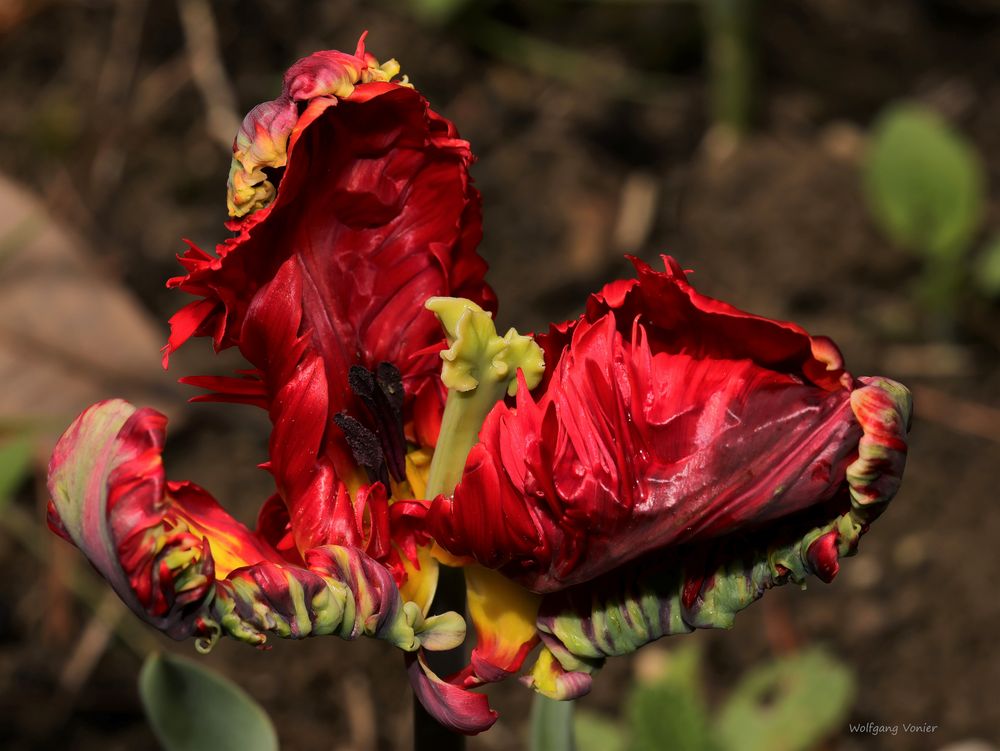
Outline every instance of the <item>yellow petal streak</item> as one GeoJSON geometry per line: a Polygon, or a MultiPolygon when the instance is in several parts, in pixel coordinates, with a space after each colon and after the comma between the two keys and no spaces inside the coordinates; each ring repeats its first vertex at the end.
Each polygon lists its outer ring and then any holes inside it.
{"type": "Polygon", "coordinates": [[[524,644],[534,639],[536,634],[536,620],[542,596],[530,592],[493,570],[474,565],[465,568],[467,591],[468,611],[477,632],[477,648],[483,657],[503,669],[513,661],[524,644]]]}

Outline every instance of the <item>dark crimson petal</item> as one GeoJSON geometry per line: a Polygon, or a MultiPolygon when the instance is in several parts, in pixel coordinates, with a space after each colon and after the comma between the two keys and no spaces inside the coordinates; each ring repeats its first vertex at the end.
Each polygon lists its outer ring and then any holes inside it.
{"type": "Polygon", "coordinates": [[[829,582],[838,572],[840,558],[855,554],[859,540],[898,489],[905,455],[905,437],[911,409],[908,393],[897,384],[883,379],[870,379],[853,392],[854,409],[865,433],[859,455],[847,470],[850,502],[845,513],[831,513],[829,504],[773,525],[766,537],[753,534],[734,534],[712,541],[651,554],[585,584],[548,595],[542,601],[537,624],[548,654],[527,682],[549,696],[568,692],[560,682],[589,683],[589,675],[609,656],[627,654],[662,636],[686,633],[698,628],[730,628],[737,613],[775,586],[791,582],[802,585],[810,575],[829,582]],[[878,490],[871,488],[873,463],[880,463],[878,490]]]}
{"type": "MultiPolygon", "coordinates": [[[[640,259],[631,259],[637,270],[637,279],[613,281],[590,297],[582,321],[594,322],[613,310],[620,329],[626,337],[637,317],[646,326],[655,352],[683,353],[696,357],[734,359],[747,358],[764,367],[799,376],[827,390],[851,386],[840,352],[827,337],[812,337],[799,326],[754,315],[699,293],[688,283],[686,274],[675,259],[664,255],[665,272],[657,272],[640,259]]],[[[552,326],[548,334],[536,337],[546,351],[546,362],[554,362],[567,342],[577,321],[552,326]]]]}
{"type": "Polygon", "coordinates": [[[454,732],[470,735],[474,735],[488,729],[496,722],[497,713],[490,708],[488,698],[484,695],[473,692],[439,678],[426,664],[421,654],[419,652],[406,654],[407,669],[411,685],[420,702],[439,723],[454,732]]]}
{"type": "MultiPolygon", "coordinates": [[[[215,257],[192,246],[180,260],[188,273],[169,284],[199,298],[174,316],[166,356],[192,336],[211,336],[217,348],[236,346],[256,369],[251,377],[186,379],[216,392],[207,398],[265,405],[273,422],[270,469],[288,509],[293,537],[300,553],[322,544],[341,544],[347,518],[334,517],[347,489],[354,498],[368,482],[334,417],[342,413],[361,421],[371,410],[348,386],[352,366],[376,372],[388,362],[400,372],[405,393],[402,408],[408,436],[423,443],[435,440],[442,406],[436,345],[443,339],[436,317],[422,306],[432,296],[462,296],[493,310],[496,300],[483,278],[486,266],[475,250],[481,235],[480,199],[467,172],[473,156],[451,123],[430,110],[425,99],[409,86],[387,81],[399,66],[377,64],[360,43],[356,53],[321,52],[299,61],[287,73],[281,98],[255,109],[246,119],[235,144],[230,193],[238,219],[230,224],[238,234],[218,247],[215,257]]],[[[403,466],[398,425],[381,426],[397,449],[389,458],[397,480],[403,466]]]]}
{"type": "Polygon", "coordinates": [[[425,100],[413,89],[389,83],[359,84],[347,100],[321,99],[301,117],[290,137],[287,166],[273,203],[236,226],[240,234],[218,247],[218,258],[192,247],[182,259],[189,273],[170,284],[203,298],[176,315],[168,354],[192,334],[217,336],[217,346],[241,345],[241,326],[253,296],[289,257],[295,258],[309,284],[304,287],[298,304],[306,303],[304,328],[312,333],[313,343],[341,373],[336,382],[346,382],[346,370],[354,361],[373,369],[382,360],[396,364],[406,375],[438,365],[431,354],[409,363],[409,355],[442,339],[435,318],[421,304],[433,295],[464,296],[492,310],[495,299],[483,280],[486,264],[474,253],[481,234],[479,196],[467,174],[472,157],[467,143],[452,136],[454,128],[430,111],[425,100]]]}
{"type": "MultiPolygon", "coordinates": [[[[453,498],[436,499],[427,514],[427,529],[449,553],[472,557],[539,592],[551,592],[588,581],[648,552],[761,527],[839,496],[848,483],[847,469],[872,438],[863,439],[856,384],[842,368],[839,354],[828,340],[811,338],[798,327],[752,316],[694,293],[671,260],[666,273],[656,273],[639,263],[640,279],[614,284],[593,298],[588,314],[571,325],[552,330],[546,342],[549,355],[561,354],[538,398],[519,389],[516,408],[499,404],[488,417],[453,498]]],[[[880,473],[898,476],[900,458],[874,458],[864,466],[877,489],[880,473]]],[[[905,448],[905,432],[895,435],[895,457],[905,448]]]]}

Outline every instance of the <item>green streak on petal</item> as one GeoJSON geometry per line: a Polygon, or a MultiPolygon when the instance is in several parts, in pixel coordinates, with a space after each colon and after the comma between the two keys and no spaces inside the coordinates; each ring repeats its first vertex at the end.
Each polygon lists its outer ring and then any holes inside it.
{"type": "Polygon", "coordinates": [[[118,447],[116,439],[123,426],[137,409],[126,401],[115,399],[93,406],[83,414],[71,430],[76,430],[72,437],[68,432],[59,443],[65,447],[61,454],[54,455],[49,474],[49,488],[53,502],[64,526],[76,545],[90,557],[105,576],[118,588],[115,579],[122,577],[109,526],[104,521],[107,516],[107,498],[108,478],[117,464],[112,461],[118,447]],[[104,570],[109,564],[113,564],[114,571],[104,570]]]}
{"type": "Polygon", "coordinates": [[[434,651],[442,651],[456,648],[464,642],[467,629],[465,621],[458,613],[451,611],[442,614],[429,617],[416,629],[422,647],[434,651]]]}
{"type": "Polygon", "coordinates": [[[288,592],[292,605],[292,616],[294,620],[294,627],[290,624],[290,633],[298,637],[308,636],[312,630],[311,613],[305,601],[305,594],[300,582],[290,572],[285,574],[288,585],[288,592]]]}

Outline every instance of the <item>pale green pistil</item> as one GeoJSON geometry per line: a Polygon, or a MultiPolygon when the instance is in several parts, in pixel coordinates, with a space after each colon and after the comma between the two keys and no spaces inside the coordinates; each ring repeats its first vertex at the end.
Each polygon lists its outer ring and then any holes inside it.
{"type": "Polygon", "coordinates": [[[433,297],[424,306],[436,314],[445,331],[449,348],[440,353],[443,361],[442,380],[449,390],[439,438],[430,469],[426,495],[430,500],[440,494],[451,494],[460,479],[469,451],[477,441],[480,429],[488,413],[505,394],[514,395],[517,389],[517,372],[521,370],[529,390],[540,382],[544,369],[544,357],[541,349],[531,337],[518,334],[512,327],[503,337],[498,335],[490,314],[471,301],[459,298],[433,297]]]}

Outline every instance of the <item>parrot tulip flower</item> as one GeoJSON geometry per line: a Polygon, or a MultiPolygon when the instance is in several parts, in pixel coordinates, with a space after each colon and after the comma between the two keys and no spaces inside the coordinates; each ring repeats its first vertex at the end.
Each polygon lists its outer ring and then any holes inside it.
{"type": "Polygon", "coordinates": [[[207,651],[223,635],[260,646],[269,638],[330,634],[381,638],[403,649],[414,690],[431,715],[458,733],[482,732],[497,718],[476,687],[517,674],[538,644],[541,650],[524,682],[546,696],[568,700],[586,693],[601,662],[665,635],[731,625],[734,615],[773,586],[815,576],[828,582],[899,487],[911,404],[906,388],[886,379],[852,377],[833,343],[790,324],[754,316],[697,293],[673,258],[662,273],[635,259],[637,278],[612,283],[590,297],[585,314],[534,338],[494,329],[495,300],[476,249],[481,233],[479,197],[469,178],[470,147],[404,78],[394,60],[381,64],[365,51],[363,36],[355,53],[317,52],[289,69],[279,98],[252,109],[235,138],[227,201],[234,235],[209,254],[191,244],[180,260],[186,272],[168,284],[196,297],[173,317],[164,359],[191,337],[211,337],[217,350],[236,346],[252,367],[233,375],[182,378],[208,392],[194,399],[254,404],[271,416],[268,468],[276,483],[252,530],[237,522],[205,491],[189,482],[167,482],[161,460],[166,418],[114,399],[85,410],[58,442],[50,467],[50,526],[81,549],[131,609],[154,627],[207,651]],[[450,676],[435,675],[422,651],[452,649],[466,640],[465,620],[456,612],[430,614],[440,563],[464,568],[468,607],[476,638],[467,667],[450,676]]]}

